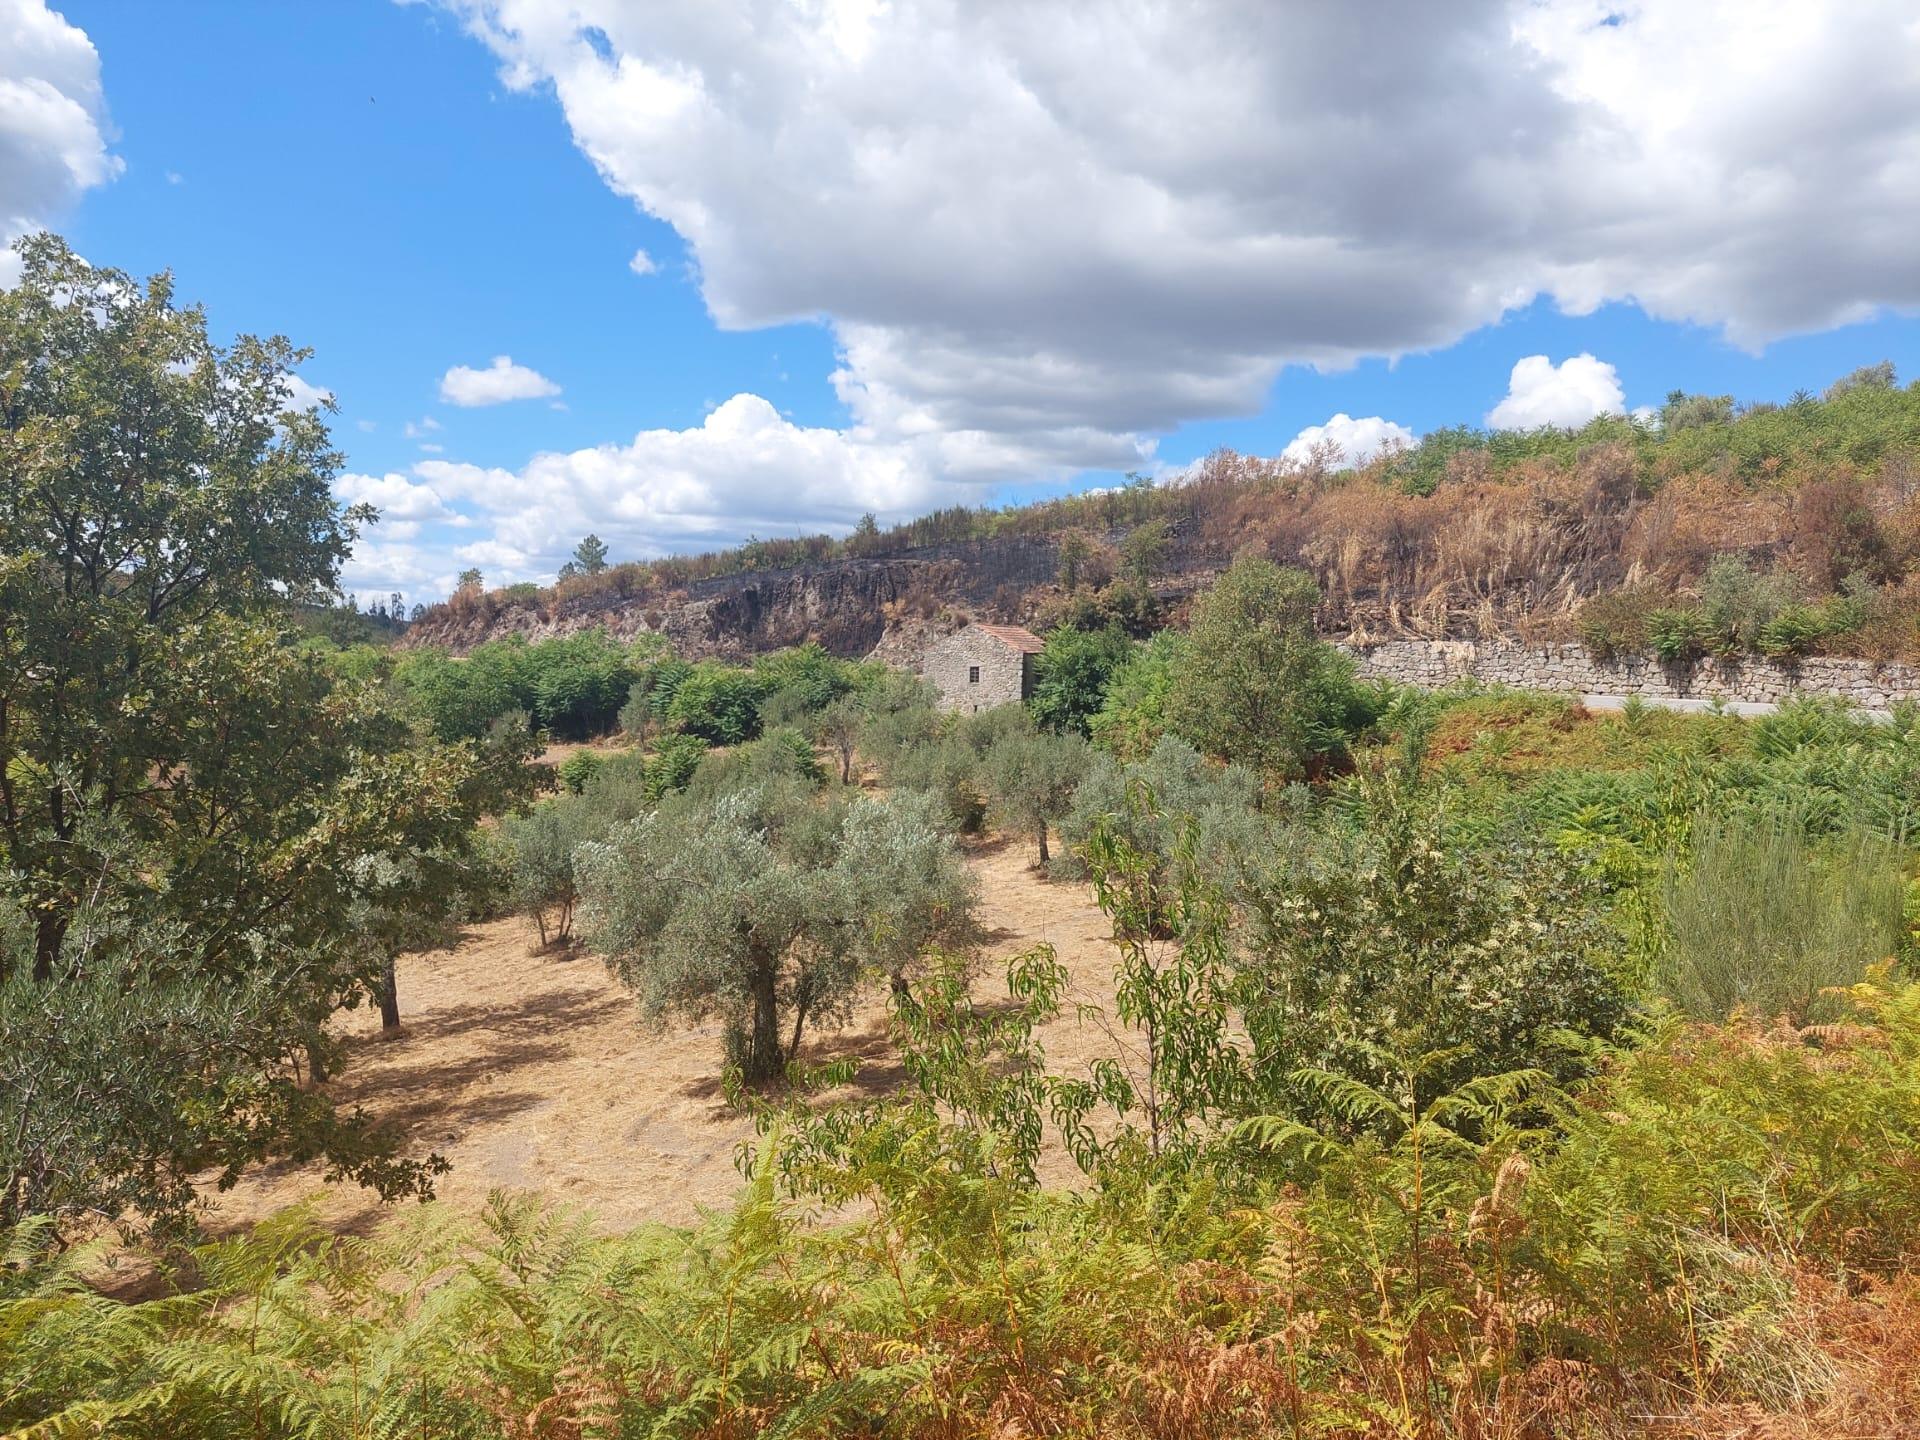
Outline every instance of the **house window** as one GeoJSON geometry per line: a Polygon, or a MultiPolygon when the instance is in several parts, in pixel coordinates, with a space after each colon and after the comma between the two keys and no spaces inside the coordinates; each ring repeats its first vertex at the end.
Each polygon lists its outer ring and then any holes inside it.
{"type": "Polygon", "coordinates": [[[969,684],[978,684],[980,681],[980,666],[969,666],[969,684]]]}

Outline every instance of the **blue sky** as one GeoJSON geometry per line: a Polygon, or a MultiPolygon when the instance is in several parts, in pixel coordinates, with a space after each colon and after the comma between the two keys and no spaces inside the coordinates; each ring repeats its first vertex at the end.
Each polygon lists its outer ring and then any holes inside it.
{"type": "Polygon", "coordinates": [[[1538,355],[1509,415],[1577,423],[1598,408],[1654,406],[1672,388],[1775,400],[1881,358],[1920,377],[1920,250],[1907,237],[1920,204],[1919,37],[1900,5],[1863,2],[1846,29],[1753,6],[1641,3],[1602,13],[1581,0],[1464,4],[1443,19],[1413,6],[1389,37],[1338,18],[1204,5],[1126,30],[1042,3],[978,25],[914,4],[648,6],[618,0],[277,4],[0,0],[0,23],[32,27],[0,81],[45,79],[95,124],[100,149],[76,160],[69,115],[0,126],[0,216],[61,229],[89,259],[143,273],[168,266],[221,332],[278,331],[315,350],[302,378],[335,396],[345,498],[372,498],[390,512],[348,571],[354,589],[430,601],[470,562],[495,581],[548,577],[579,533],[596,528],[620,558],[846,525],[864,508],[893,519],[940,503],[994,501],[1173,469],[1221,445],[1271,455],[1337,414],[1378,423],[1332,432],[1352,445],[1488,417],[1538,355]],[[524,370],[527,398],[461,406],[442,393],[449,371],[501,357],[524,370]],[[1708,54],[1742,62],[1726,82],[1701,80],[1708,54]]]}

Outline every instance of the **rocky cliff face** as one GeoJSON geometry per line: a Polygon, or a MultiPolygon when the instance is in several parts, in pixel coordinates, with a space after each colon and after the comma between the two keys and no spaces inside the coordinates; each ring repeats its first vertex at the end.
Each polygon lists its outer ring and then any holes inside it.
{"type": "Polygon", "coordinates": [[[937,624],[943,612],[957,610],[983,614],[1021,603],[1022,597],[1051,580],[1057,565],[1056,547],[1050,539],[1013,538],[926,549],[887,559],[850,560],[814,567],[761,571],[703,581],[672,592],[623,595],[612,590],[567,603],[534,602],[445,613],[408,630],[402,645],[442,645],[460,653],[488,640],[518,633],[534,640],[598,627],[620,636],[660,633],[682,656],[738,658],[814,640],[839,656],[858,657],[871,653],[891,629],[937,624]]]}

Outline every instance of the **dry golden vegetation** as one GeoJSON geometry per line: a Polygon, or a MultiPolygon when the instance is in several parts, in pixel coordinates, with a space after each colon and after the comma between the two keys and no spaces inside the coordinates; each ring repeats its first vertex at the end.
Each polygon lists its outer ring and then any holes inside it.
{"type": "Polygon", "coordinates": [[[1645,608],[1685,601],[1716,557],[1732,555],[1779,577],[1807,604],[1851,592],[1863,603],[1814,644],[1880,658],[1920,656],[1920,580],[1920,392],[1874,383],[1736,412],[1731,402],[1684,396],[1669,404],[1661,426],[1607,417],[1578,432],[1438,431],[1413,448],[1353,471],[1218,452],[1172,482],[999,510],[945,510],[884,532],[757,543],[735,550],[616,566],[554,586],[464,591],[427,615],[417,638],[428,641],[529,608],[553,623],[633,606],[658,608],[696,582],[861,559],[936,560],[914,584],[928,608],[953,599],[998,541],[1077,545],[1087,558],[1074,575],[992,587],[992,608],[1020,618],[1061,616],[1061,590],[1110,591],[1111,609],[1128,618],[1119,548],[1134,529],[1163,521],[1169,540],[1150,578],[1170,604],[1246,548],[1312,571],[1324,590],[1322,629],[1361,637],[1513,634],[1536,639],[1577,639],[1579,608],[1594,596],[1640,592],[1645,608]]]}

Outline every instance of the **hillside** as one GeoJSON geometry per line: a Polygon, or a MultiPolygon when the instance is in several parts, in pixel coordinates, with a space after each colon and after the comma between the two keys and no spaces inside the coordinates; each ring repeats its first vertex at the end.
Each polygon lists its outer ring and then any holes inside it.
{"type": "Polygon", "coordinates": [[[1653,420],[1604,417],[1577,431],[1444,429],[1356,470],[1334,470],[1330,454],[1299,463],[1218,452],[1168,484],[1138,480],[1118,489],[1004,509],[948,509],[885,531],[865,524],[849,536],[754,541],[735,550],[612,566],[550,586],[464,591],[426,613],[404,642],[462,649],[503,634],[545,635],[601,626],[617,634],[661,632],[686,654],[738,657],[814,638],[840,655],[865,654],[901,624],[954,611],[1039,626],[1116,619],[1138,633],[1179,616],[1183,601],[1245,548],[1312,572],[1323,588],[1322,631],[1363,641],[1400,636],[1588,641],[1606,649],[1657,649],[1659,613],[1695,606],[1715,559],[1735,556],[1758,583],[1768,615],[1797,605],[1790,651],[1911,660],[1920,654],[1920,386],[1897,387],[1888,367],[1873,367],[1837,382],[1822,396],[1736,407],[1731,397],[1675,395],[1653,420]]]}

